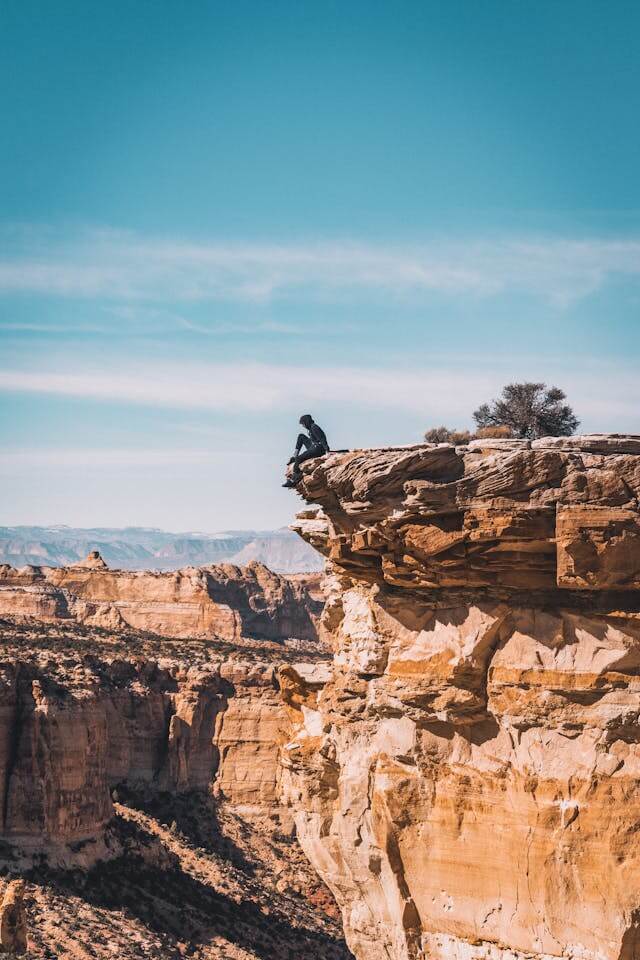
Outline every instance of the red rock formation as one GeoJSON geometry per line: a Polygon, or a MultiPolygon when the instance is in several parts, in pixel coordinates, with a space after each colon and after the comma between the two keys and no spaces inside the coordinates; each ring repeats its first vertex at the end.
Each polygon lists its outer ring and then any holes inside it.
{"type": "Polygon", "coordinates": [[[0,616],[28,617],[47,622],[68,620],[109,629],[132,629],[174,638],[217,638],[235,642],[245,637],[276,640],[291,638],[311,640],[316,638],[316,616],[321,606],[311,596],[304,582],[275,574],[259,563],[251,563],[243,568],[228,564],[199,568],[189,568],[169,573],[109,570],[95,551],[84,564],[72,567],[27,567],[17,570],[6,565],[0,566],[0,616]]]}
{"type": "Polygon", "coordinates": [[[305,851],[341,905],[348,944],[359,960],[498,960],[561,957],[585,960],[632,960],[640,955],[640,806],[640,437],[595,436],[532,441],[476,441],[464,448],[441,445],[336,454],[305,465],[301,493],[323,509],[301,513],[297,531],[330,559],[335,581],[324,612],[324,627],[336,650],[329,682],[322,690],[286,671],[282,692],[299,731],[285,749],[285,788],[305,851]]]}

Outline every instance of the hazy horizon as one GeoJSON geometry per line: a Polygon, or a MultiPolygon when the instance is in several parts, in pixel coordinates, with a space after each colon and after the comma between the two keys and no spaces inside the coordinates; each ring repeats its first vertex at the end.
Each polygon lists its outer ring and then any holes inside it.
{"type": "Polygon", "coordinates": [[[472,411],[515,378],[562,386],[581,421],[579,431],[640,432],[640,335],[640,125],[639,5],[622,0],[612,8],[590,0],[523,5],[497,0],[478,5],[461,2],[262,4],[243,0],[231,6],[196,0],[185,8],[160,0],[92,6],[69,0],[51,6],[27,0],[3,4],[0,70],[4,125],[0,164],[0,482],[7,525],[151,526],[170,531],[280,528],[289,524],[302,501],[280,486],[302,413],[313,413],[336,448],[416,443],[430,426],[472,427],[472,411]]]}
{"type": "Polygon", "coordinates": [[[258,535],[269,533],[271,534],[288,530],[287,526],[260,529],[250,528],[234,528],[208,531],[202,530],[187,530],[183,529],[173,530],[163,527],[135,525],[121,526],[89,526],[85,527],[76,525],[51,523],[37,524],[19,524],[8,522],[0,519],[0,529],[38,529],[55,531],[62,530],[94,531],[101,530],[117,532],[122,531],[145,531],[171,534],[173,536],[182,535],[207,537],[250,533],[258,535]]]}

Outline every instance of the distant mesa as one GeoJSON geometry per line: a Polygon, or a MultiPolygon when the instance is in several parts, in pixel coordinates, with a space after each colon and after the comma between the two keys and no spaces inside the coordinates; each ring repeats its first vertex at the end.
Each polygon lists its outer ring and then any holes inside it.
{"type": "Polygon", "coordinates": [[[101,556],[99,550],[92,550],[83,561],[77,565],[81,567],[92,569],[108,569],[108,566],[101,556]]]}
{"type": "Polygon", "coordinates": [[[317,573],[323,568],[323,557],[288,529],[257,531],[252,530],[211,533],[176,533],[146,528],[125,528],[19,527],[0,527],[0,564],[5,563],[17,568],[25,566],[94,566],[88,562],[96,551],[109,569],[170,571],[189,566],[202,566],[226,562],[243,565],[256,559],[278,573],[317,573]]]}
{"type": "Polygon", "coordinates": [[[293,578],[275,573],[255,560],[243,567],[226,563],[165,572],[110,570],[98,550],[92,550],[83,562],[61,567],[38,565],[16,568],[0,564],[0,616],[44,623],[72,622],[122,632],[134,630],[174,639],[207,639],[238,643],[248,639],[283,643],[290,640],[317,642],[317,620],[323,604],[317,593],[317,576],[301,575],[293,578]]]}

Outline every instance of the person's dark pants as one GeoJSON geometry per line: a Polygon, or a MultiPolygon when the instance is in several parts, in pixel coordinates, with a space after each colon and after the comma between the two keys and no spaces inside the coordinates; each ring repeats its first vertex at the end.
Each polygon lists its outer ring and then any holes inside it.
{"type": "Polygon", "coordinates": [[[316,443],[304,434],[299,434],[296,444],[296,454],[293,463],[293,474],[299,474],[299,464],[323,455],[325,451],[321,444],[316,443]],[[304,452],[300,452],[302,447],[306,448],[304,452]]]}

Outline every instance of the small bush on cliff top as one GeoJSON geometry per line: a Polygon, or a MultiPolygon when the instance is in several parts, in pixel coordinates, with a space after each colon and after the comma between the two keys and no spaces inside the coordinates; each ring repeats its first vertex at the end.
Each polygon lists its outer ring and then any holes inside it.
{"type": "Polygon", "coordinates": [[[580,423],[570,405],[565,403],[566,395],[561,389],[541,383],[526,382],[508,384],[503,389],[500,397],[480,406],[473,415],[478,428],[475,434],[442,425],[428,430],[423,434],[426,441],[432,443],[450,443],[463,446],[473,439],[505,439],[513,437],[531,439],[546,436],[567,436],[574,433],[580,423]]]}
{"type": "Polygon", "coordinates": [[[475,434],[475,439],[508,439],[513,437],[513,432],[511,428],[505,424],[500,424],[498,425],[479,428],[475,434]]]}
{"type": "Polygon", "coordinates": [[[492,427],[486,427],[479,429],[475,434],[467,430],[461,431],[443,426],[432,428],[425,432],[424,437],[427,442],[434,443],[451,443],[455,445],[466,445],[472,440],[477,439],[500,438],[509,438],[513,436],[511,428],[505,425],[499,425],[492,427]]]}
{"type": "Polygon", "coordinates": [[[424,437],[427,442],[434,443],[451,443],[456,445],[467,444],[473,438],[469,431],[459,431],[456,429],[451,429],[444,426],[440,426],[426,430],[424,437]]]}
{"type": "Polygon", "coordinates": [[[548,387],[543,383],[524,382],[508,384],[503,389],[500,397],[482,405],[472,414],[479,428],[495,427],[503,424],[512,429],[514,437],[532,439],[544,436],[566,436],[574,433],[579,423],[571,407],[565,403],[566,395],[562,390],[556,387],[548,387]]]}

